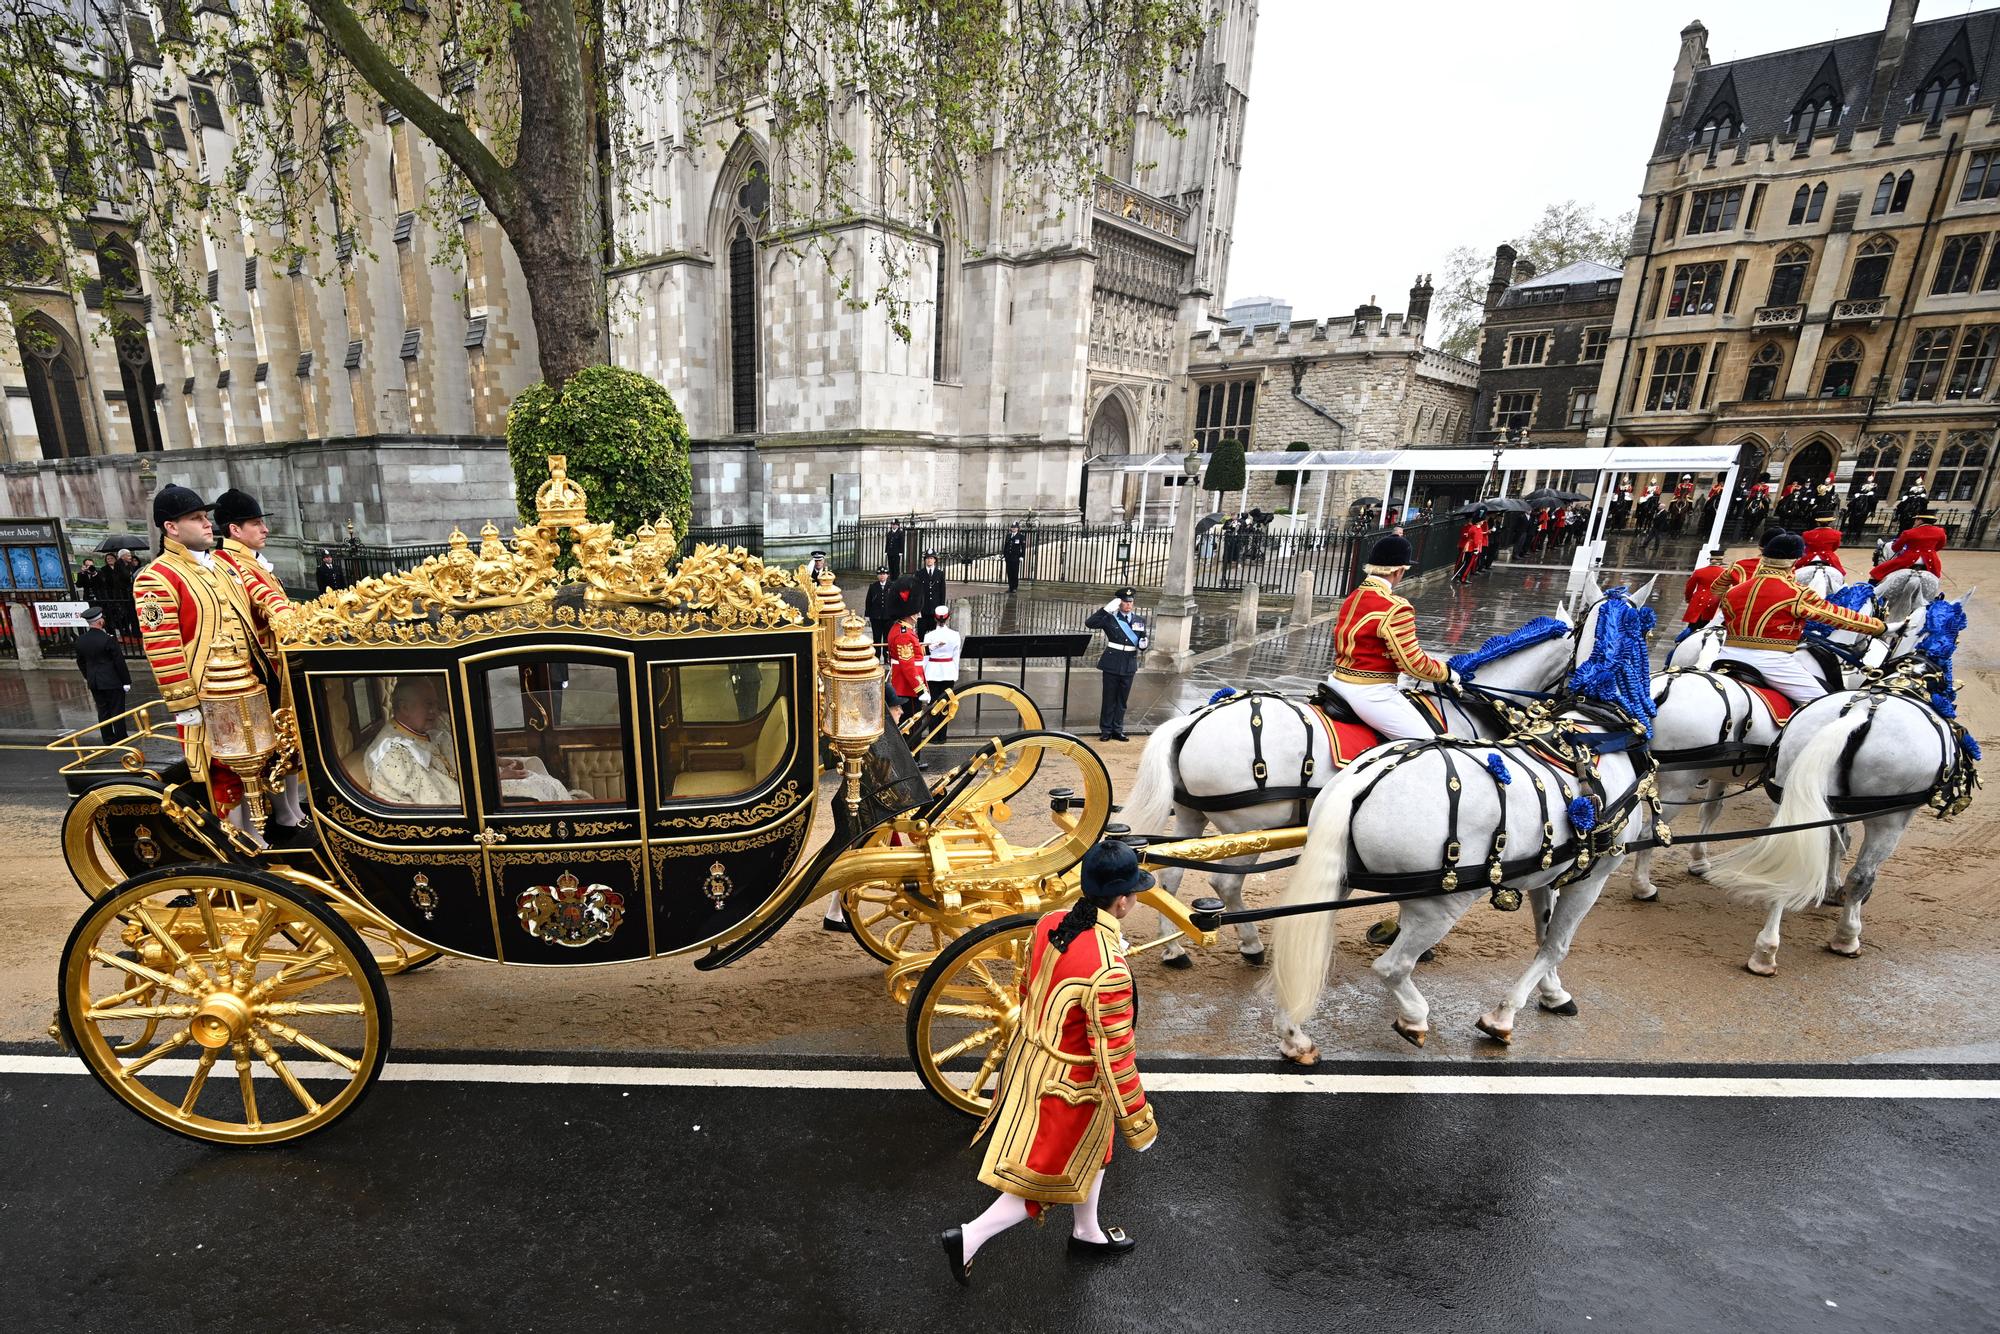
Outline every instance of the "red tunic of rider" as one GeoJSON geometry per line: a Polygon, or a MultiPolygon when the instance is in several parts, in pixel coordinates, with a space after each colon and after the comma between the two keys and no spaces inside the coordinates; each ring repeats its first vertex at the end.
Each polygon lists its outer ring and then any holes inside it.
{"type": "Polygon", "coordinates": [[[1753,578],[1730,589],[1721,599],[1726,647],[1780,651],[1796,650],[1809,620],[1872,635],[1881,634],[1886,626],[1881,620],[1831,604],[1817,593],[1796,583],[1788,560],[1763,560],[1753,578]]]}
{"type": "Polygon", "coordinates": [[[890,631],[887,643],[891,665],[890,686],[896,695],[906,698],[914,698],[926,692],[927,686],[923,668],[923,651],[911,625],[905,620],[895,622],[890,631]]]}
{"type": "Polygon", "coordinates": [[[1716,563],[1697,568],[1687,580],[1684,591],[1687,605],[1683,618],[1685,624],[1697,626],[1706,624],[1717,610],[1720,600],[1714,589],[1714,582],[1728,568],[1716,563]]]}
{"type": "Polygon", "coordinates": [[[1815,558],[1822,559],[1845,576],[1846,571],[1837,553],[1844,537],[1839,529],[1829,526],[1823,526],[1807,530],[1800,535],[1807,549],[1807,554],[1797,562],[1796,568],[1802,568],[1815,558]]]}
{"type": "Polygon", "coordinates": [[[1335,679],[1355,684],[1371,684],[1396,681],[1399,671],[1423,681],[1438,682],[1448,678],[1447,666],[1426,653],[1419,644],[1412,604],[1392,592],[1387,582],[1376,576],[1369,576],[1343,600],[1334,626],[1335,679]]]}
{"type": "Polygon", "coordinates": [[[1893,556],[1870,571],[1870,580],[1878,583],[1889,574],[1902,569],[1921,567],[1935,575],[1942,576],[1943,568],[1939,552],[1949,537],[1946,531],[1935,523],[1923,522],[1906,530],[1893,542],[1893,556]]]}
{"type": "Polygon", "coordinates": [[[1719,601],[1731,588],[1746,582],[1755,575],[1763,558],[1759,554],[1753,553],[1724,568],[1712,583],[1712,592],[1719,601]]]}
{"type": "Polygon", "coordinates": [[[1486,545],[1484,525],[1476,520],[1471,520],[1462,526],[1459,536],[1458,549],[1463,556],[1480,550],[1486,545]]]}

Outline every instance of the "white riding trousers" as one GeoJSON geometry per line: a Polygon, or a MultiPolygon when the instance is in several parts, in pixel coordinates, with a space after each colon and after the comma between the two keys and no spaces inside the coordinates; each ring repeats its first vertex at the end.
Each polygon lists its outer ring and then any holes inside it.
{"type": "Polygon", "coordinates": [[[1795,652],[1725,646],[1717,654],[1717,661],[1730,660],[1740,661],[1758,669],[1770,686],[1797,704],[1806,704],[1825,695],[1827,691],[1814,662],[1802,650],[1795,652]]]}
{"type": "Polygon", "coordinates": [[[1411,738],[1426,739],[1436,735],[1435,730],[1395,682],[1363,684],[1342,681],[1329,677],[1328,684],[1351,708],[1357,717],[1388,740],[1411,738]]]}

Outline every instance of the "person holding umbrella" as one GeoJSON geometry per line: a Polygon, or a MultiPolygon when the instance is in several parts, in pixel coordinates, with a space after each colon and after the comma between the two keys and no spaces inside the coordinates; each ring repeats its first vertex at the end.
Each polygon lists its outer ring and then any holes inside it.
{"type": "Polygon", "coordinates": [[[1459,561],[1450,582],[1463,586],[1478,569],[1481,555],[1486,545],[1486,534],[1483,521],[1485,516],[1484,509],[1475,509],[1461,528],[1458,539],[1459,561]]]}

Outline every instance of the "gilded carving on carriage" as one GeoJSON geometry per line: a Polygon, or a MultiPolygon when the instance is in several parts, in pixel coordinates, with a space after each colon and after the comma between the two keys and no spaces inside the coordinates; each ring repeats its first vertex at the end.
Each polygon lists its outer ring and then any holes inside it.
{"type": "Polygon", "coordinates": [[[601,882],[584,886],[573,873],[566,871],[551,885],[536,885],[522,892],[517,901],[517,914],[524,929],[535,938],[565,947],[582,947],[613,936],[624,922],[624,896],[601,882]]]}

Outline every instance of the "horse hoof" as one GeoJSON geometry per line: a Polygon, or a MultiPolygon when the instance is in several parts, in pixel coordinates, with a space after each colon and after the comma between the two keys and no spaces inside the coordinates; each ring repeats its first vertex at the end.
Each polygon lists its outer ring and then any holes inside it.
{"type": "Polygon", "coordinates": [[[1262,968],[1267,965],[1268,957],[1265,949],[1261,948],[1253,952],[1247,951],[1240,953],[1240,957],[1247,966],[1254,968],[1262,968]]]}
{"type": "Polygon", "coordinates": [[[1711,868],[1709,863],[1691,863],[1687,869],[1688,873],[1697,878],[1706,879],[1711,868]]]}
{"type": "Polygon", "coordinates": [[[1643,886],[1633,891],[1632,897],[1635,901],[1644,902],[1657,902],[1659,898],[1659,890],[1655,887],[1643,886]]]}
{"type": "Polygon", "coordinates": [[[1187,970],[1194,967],[1191,956],[1186,954],[1163,956],[1161,962],[1164,967],[1177,970],[1187,970]]]}
{"type": "Polygon", "coordinates": [[[1418,962],[1423,963],[1433,962],[1436,956],[1435,949],[1427,949],[1419,955],[1418,962]]]}
{"type": "Polygon", "coordinates": [[[1393,1027],[1398,1034],[1416,1047],[1421,1048],[1425,1045],[1429,1034],[1427,1026],[1409,1024],[1399,1018],[1393,1022],[1393,1027]]]}
{"type": "Polygon", "coordinates": [[[1399,933],[1399,919],[1393,916],[1376,921],[1368,928],[1365,937],[1368,943],[1380,947],[1385,947],[1393,943],[1399,933]]]}
{"type": "Polygon", "coordinates": [[[1512,1027],[1502,1027],[1489,1016],[1482,1016],[1476,1023],[1477,1029],[1488,1037],[1504,1045],[1511,1044],[1512,1027]]]}
{"type": "Polygon", "coordinates": [[[1579,1008],[1573,997],[1559,1004],[1551,1005],[1545,1001],[1540,1003],[1540,1008],[1548,1013],[1565,1016],[1576,1016],[1579,1012],[1579,1008]]]}
{"type": "Polygon", "coordinates": [[[1775,976],[1778,971],[1775,956],[1769,957],[1754,954],[1751,958],[1747,960],[1745,966],[1747,970],[1754,975],[1765,977],[1775,976]]]}
{"type": "Polygon", "coordinates": [[[1281,1053],[1286,1061],[1301,1066],[1309,1067],[1317,1064],[1319,1055],[1316,1045],[1309,1043],[1304,1049],[1296,1052],[1281,1044],[1281,1053]]]}
{"type": "Polygon", "coordinates": [[[1856,939],[1852,941],[1830,941],[1827,946],[1828,951],[1845,958],[1859,958],[1862,952],[1861,942],[1856,939]]]}

